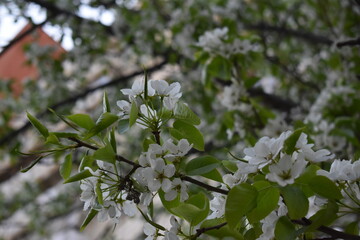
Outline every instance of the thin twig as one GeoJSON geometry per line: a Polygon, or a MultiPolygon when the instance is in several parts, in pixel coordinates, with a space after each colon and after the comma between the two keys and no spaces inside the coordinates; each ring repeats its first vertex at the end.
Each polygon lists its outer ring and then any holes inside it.
{"type": "Polygon", "coordinates": [[[195,239],[207,231],[219,229],[228,224],[226,223],[228,222],[226,222],[210,227],[197,229],[196,232],[195,239]]]}

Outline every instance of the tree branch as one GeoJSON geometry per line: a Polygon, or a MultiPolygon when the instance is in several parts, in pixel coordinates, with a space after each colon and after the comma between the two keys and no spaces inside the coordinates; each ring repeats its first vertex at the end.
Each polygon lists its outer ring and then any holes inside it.
{"type": "Polygon", "coordinates": [[[207,231],[219,229],[228,224],[226,223],[228,222],[226,222],[210,227],[197,229],[196,231],[195,240],[197,237],[201,237],[199,236],[207,231]]]}
{"type": "Polygon", "coordinates": [[[249,24],[245,25],[245,28],[250,30],[254,30],[264,32],[275,32],[281,35],[291,36],[297,38],[304,40],[310,43],[317,44],[331,45],[334,41],[324,36],[313,34],[313,33],[301,30],[297,30],[291,29],[284,27],[282,27],[270,25],[264,22],[260,22],[256,24],[249,24]]]}
{"type": "MultiPolygon", "coordinates": [[[[114,79],[107,83],[100,85],[96,87],[86,89],[82,92],[78,94],[61,101],[49,107],[50,108],[54,110],[58,109],[63,106],[69,104],[73,103],[82,98],[83,98],[92,92],[96,91],[96,90],[112,86],[128,80],[139,75],[143,74],[143,69],[128,75],[119,77],[114,79]]],[[[15,130],[10,132],[0,139],[0,146],[7,144],[11,141],[21,133],[28,129],[31,125],[31,124],[28,120],[23,126],[15,130]]],[[[160,69],[165,65],[166,65],[167,61],[166,59],[165,59],[153,67],[146,69],[150,73],[156,71],[160,69]]],[[[44,111],[36,115],[39,118],[43,117],[49,113],[48,109],[44,111]]]]}
{"type": "Polygon", "coordinates": [[[226,195],[227,195],[229,191],[227,190],[222,189],[218,188],[212,186],[199,181],[190,177],[186,176],[181,176],[180,178],[185,181],[195,184],[208,190],[211,191],[226,195]]]}
{"type": "MultiPolygon", "coordinates": [[[[320,226],[317,230],[324,233],[334,237],[334,239],[356,240],[360,240],[360,236],[350,234],[343,232],[341,232],[326,226],[320,226]]],[[[302,218],[301,220],[292,220],[292,222],[303,226],[308,226],[312,224],[312,221],[306,218],[302,218]]]]}
{"type": "Polygon", "coordinates": [[[360,37],[359,37],[356,39],[348,40],[335,43],[337,44],[335,45],[339,48],[341,48],[345,46],[353,46],[360,45],[360,37]]]}

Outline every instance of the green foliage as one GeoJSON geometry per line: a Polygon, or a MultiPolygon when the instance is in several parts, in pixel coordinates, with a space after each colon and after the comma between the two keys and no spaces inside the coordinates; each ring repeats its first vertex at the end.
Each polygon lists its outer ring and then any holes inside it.
{"type": "Polygon", "coordinates": [[[35,117],[33,116],[28,112],[27,113],[27,117],[31,123],[39,132],[44,138],[47,138],[49,136],[49,132],[47,128],[35,117]]]}
{"type": "Polygon", "coordinates": [[[307,198],[303,192],[300,188],[294,185],[289,185],[280,189],[281,194],[288,209],[288,214],[291,219],[299,219],[303,217],[307,214],[309,206],[309,203],[307,198]]]}
{"type": "Polygon", "coordinates": [[[75,114],[65,117],[68,119],[78,126],[85,129],[89,131],[95,126],[95,122],[93,121],[89,115],[85,114],[75,114]]]}
{"type": "Polygon", "coordinates": [[[202,151],[204,150],[204,140],[203,136],[199,130],[195,127],[192,125],[182,121],[178,120],[173,123],[173,129],[170,129],[170,134],[174,137],[179,140],[184,138],[188,140],[193,146],[196,149],[202,151]]]}
{"type": "Polygon", "coordinates": [[[115,115],[107,112],[103,112],[105,113],[102,113],[98,120],[96,121],[96,125],[93,127],[86,133],[85,138],[86,139],[88,139],[95,135],[96,135],[110,126],[115,122],[118,120],[118,116],[115,115]]]}
{"type": "Polygon", "coordinates": [[[80,227],[80,231],[83,231],[95,216],[97,215],[98,211],[94,209],[91,209],[88,213],[81,226],[80,227]]]}
{"type": "Polygon", "coordinates": [[[226,203],[225,210],[225,216],[230,228],[235,228],[241,221],[245,215],[255,208],[257,203],[256,201],[258,194],[258,192],[256,188],[247,183],[242,183],[232,188],[229,193],[226,203]]]}
{"type": "Polygon", "coordinates": [[[342,198],[344,198],[343,197],[340,191],[334,182],[324,176],[316,176],[311,179],[309,183],[309,187],[317,194],[323,197],[334,200],[338,200],[342,198]]]}
{"type": "Polygon", "coordinates": [[[60,166],[59,170],[60,174],[64,180],[68,179],[71,173],[72,169],[72,154],[67,154],[63,162],[60,166]]]}
{"type": "Polygon", "coordinates": [[[207,197],[204,193],[200,192],[200,193],[193,195],[186,201],[171,209],[174,214],[183,218],[190,223],[191,226],[195,226],[199,224],[201,222],[208,216],[209,210],[209,201],[207,197]]]}
{"type": "Polygon", "coordinates": [[[253,186],[257,189],[258,193],[256,201],[256,207],[252,211],[247,214],[247,217],[250,223],[254,223],[259,221],[264,218],[277,208],[279,199],[280,197],[280,193],[279,189],[273,186],[268,182],[264,181],[258,181],[253,184],[253,186]]]}
{"type": "Polygon", "coordinates": [[[181,120],[188,123],[189,124],[195,125],[199,125],[201,122],[200,118],[185,104],[179,101],[175,107],[174,114],[175,119],[181,120]]]}

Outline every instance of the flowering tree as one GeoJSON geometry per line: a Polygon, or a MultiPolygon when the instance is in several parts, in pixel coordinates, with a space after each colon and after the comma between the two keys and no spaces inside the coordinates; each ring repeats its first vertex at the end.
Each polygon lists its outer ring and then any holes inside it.
{"type": "MultiPolygon", "coordinates": [[[[57,108],[99,88],[92,88],[52,106],[56,121],[66,124],[66,130],[53,130],[34,115],[27,113],[28,121],[38,130],[45,145],[40,151],[29,153],[37,156],[36,160],[21,171],[26,173],[45,158],[56,155],[59,159],[60,173],[66,183],[79,182],[81,191],[80,199],[84,204],[83,210],[88,212],[80,229],[85,229],[95,216],[99,221],[110,221],[121,226],[120,215],[132,217],[139,212],[143,219],[146,239],[199,239],[207,237],[237,239],[359,239],[360,177],[359,144],[359,61],[356,16],[360,12],[357,2],[343,1],[325,5],[311,1],[278,1],[270,3],[247,1],[145,1],[125,2],[89,1],[95,6],[113,10],[116,18],[111,27],[89,20],[82,20],[70,7],[80,8],[83,3],[70,2],[62,7],[51,1],[30,1],[44,8],[55,16],[71,16],[73,21],[82,21],[84,32],[73,32],[81,41],[72,54],[79,70],[71,75],[76,79],[93,59],[109,61],[109,56],[120,49],[124,54],[123,58],[135,65],[147,65],[147,69],[106,82],[102,87],[113,85],[121,80],[134,79],[131,88],[111,89],[102,96],[102,111],[92,114],[80,112],[58,113],[57,108]],[[154,199],[160,199],[161,205],[170,215],[171,228],[166,228],[156,221],[154,199]],[[167,64],[177,68],[164,80],[147,77],[151,73],[167,64]],[[112,39],[105,39],[93,34],[92,23],[100,32],[112,35],[112,39]],[[314,33],[310,30],[332,36],[335,40],[314,33]],[[301,30],[304,25],[309,27],[309,31],[301,30]],[[89,53],[95,48],[100,51],[89,53]]],[[[68,23],[75,29],[78,22],[68,23]]]]}

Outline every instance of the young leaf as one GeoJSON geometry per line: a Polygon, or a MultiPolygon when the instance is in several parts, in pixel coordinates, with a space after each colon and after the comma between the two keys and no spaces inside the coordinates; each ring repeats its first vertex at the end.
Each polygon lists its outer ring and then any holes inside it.
{"type": "Polygon", "coordinates": [[[175,107],[174,111],[174,115],[175,119],[178,119],[186,122],[193,125],[199,125],[201,122],[200,118],[191,110],[188,106],[181,102],[178,102],[175,107]]]}
{"type": "Polygon", "coordinates": [[[338,200],[342,198],[344,198],[343,197],[339,189],[333,181],[324,176],[316,176],[311,179],[309,183],[309,187],[317,194],[321,196],[329,199],[338,200]]]}
{"type": "Polygon", "coordinates": [[[83,171],[85,167],[93,168],[92,167],[93,163],[95,159],[94,159],[92,155],[86,155],[82,158],[79,168],[78,172],[79,171],[83,171]]]}
{"type": "Polygon", "coordinates": [[[238,225],[240,221],[245,215],[256,207],[256,201],[258,193],[256,188],[247,183],[242,183],[232,188],[229,193],[226,201],[225,210],[225,216],[230,228],[233,229],[238,225]]]}
{"type": "Polygon", "coordinates": [[[135,102],[133,102],[131,106],[129,120],[129,125],[130,127],[134,125],[138,117],[138,112],[139,114],[138,110],[139,111],[137,106],[135,102]]]}
{"type": "Polygon", "coordinates": [[[111,112],[110,104],[109,103],[108,96],[106,91],[104,91],[103,100],[103,112],[111,112]]]}
{"type": "Polygon", "coordinates": [[[98,212],[97,210],[91,209],[83,222],[80,228],[80,231],[83,231],[86,227],[97,214],[98,212]]]}
{"type": "Polygon", "coordinates": [[[289,154],[290,155],[295,151],[295,147],[298,140],[301,134],[305,129],[305,127],[295,130],[285,141],[284,144],[284,149],[285,153],[289,154]]]}
{"type": "Polygon", "coordinates": [[[288,185],[282,188],[281,189],[281,193],[283,197],[285,203],[288,209],[288,215],[289,215],[291,219],[299,219],[303,217],[307,214],[309,208],[309,204],[308,199],[299,187],[295,186],[288,185]]]}
{"type": "Polygon", "coordinates": [[[40,161],[44,156],[40,156],[34,160],[29,166],[25,168],[20,170],[20,172],[24,173],[28,171],[40,161]]]}
{"type": "Polygon", "coordinates": [[[118,125],[118,132],[121,134],[126,132],[129,128],[129,119],[121,119],[123,120],[119,120],[118,125]]]}
{"type": "Polygon", "coordinates": [[[59,170],[60,174],[65,181],[70,176],[72,169],[72,154],[68,154],[65,158],[63,162],[60,166],[59,170]]]}
{"type": "Polygon", "coordinates": [[[203,136],[199,130],[195,127],[194,126],[182,121],[178,120],[176,120],[173,125],[174,129],[170,129],[170,133],[171,135],[179,140],[184,138],[188,140],[190,144],[191,143],[192,143],[194,148],[198,150],[203,151],[204,149],[204,141],[203,136]]]}
{"type": "Polygon", "coordinates": [[[96,192],[97,199],[99,203],[99,204],[103,205],[103,196],[101,188],[101,181],[97,181],[95,189],[95,194],[96,192]]]}
{"type": "Polygon", "coordinates": [[[74,114],[72,115],[66,116],[67,118],[68,119],[74,123],[78,126],[87,130],[89,130],[95,126],[95,124],[94,122],[89,115],[85,114],[74,114]]]}
{"type": "Polygon", "coordinates": [[[37,118],[33,116],[28,112],[27,113],[27,117],[32,125],[36,128],[43,137],[47,138],[49,136],[49,132],[47,128],[41,123],[40,122],[37,118]]]}
{"type": "Polygon", "coordinates": [[[84,170],[70,177],[64,181],[64,184],[67,183],[79,181],[83,179],[85,179],[92,176],[91,172],[87,169],[85,170],[84,170]]]}
{"type": "Polygon", "coordinates": [[[97,121],[95,126],[91,128],[87,134],[86,135],[85,139],[88,139],[102,131],[110,126],[120,118],[116,115],[106,112],[102,114],[97,121]]]}
{"type": "Polygon", "coordinates": [[[211,156],[204,156],[202,157],[195,158],[188,162],[188,163],[185,168],[185,171],[187,175],[200,175],[211,172],[214,168],[215,169],[221,165],[221,162],[217,159],[211,156]]]}

